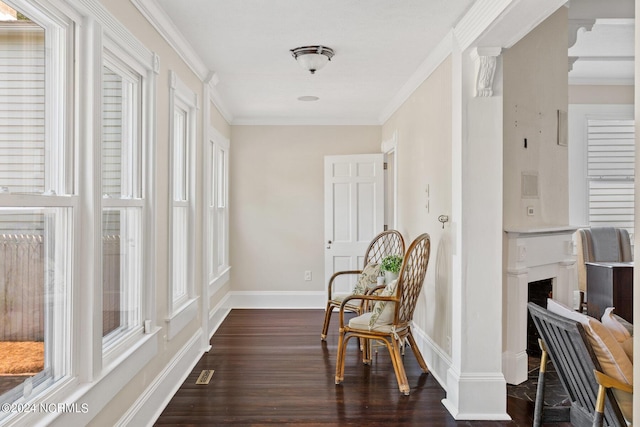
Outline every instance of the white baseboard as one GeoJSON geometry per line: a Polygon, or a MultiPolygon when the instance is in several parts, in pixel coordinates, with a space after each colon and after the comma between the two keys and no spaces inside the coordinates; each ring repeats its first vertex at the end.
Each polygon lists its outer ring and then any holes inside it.
{"type": "Polygon", "coordinates": [[[426,363],[431,375],[433,375],[437,382],[446,390],[447,381],[446,383],[447,373],[451,366],[451,357],[443,351],[424,331],[413,323],[412,326],[413,335],[426,363]]]}
{"type": "Polygon", "coordinates": [[[200,328],[171,360],[123,416],[116,425],[121,426],[152,426],[202,356],[201,341],[202,330],[200,328]]]}
{"type": "Polygon", "coordinates": [[[223,299],[212,309],[210,311],[208,317],[208,341],[210,341],[213,335],[227,316],[232,309],[229,305],[230,296],[228,292],[223,299]]]}
{"type": "Polygon", "coordinates": [[[289,291],[277,292],[273,291],[267,292],[240,292],[230,292],[229,306],[235,308],[277,309],[325,309],[327,301],[327,296],[326,292],[301,292],[289,291]]]}

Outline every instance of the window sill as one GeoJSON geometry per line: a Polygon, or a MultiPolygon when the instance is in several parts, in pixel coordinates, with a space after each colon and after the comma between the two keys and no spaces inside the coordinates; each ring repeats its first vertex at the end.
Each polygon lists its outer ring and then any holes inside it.
{"type": "Polygon", "coordinates": [[[171,317],[165,319],[167,331],[167,339],[170,340],[178,334],[183,329],[188,325],[188,323],[197,317],[197,304],[198,298],[194,298],[187,301],[173,313],[171,317]]]}

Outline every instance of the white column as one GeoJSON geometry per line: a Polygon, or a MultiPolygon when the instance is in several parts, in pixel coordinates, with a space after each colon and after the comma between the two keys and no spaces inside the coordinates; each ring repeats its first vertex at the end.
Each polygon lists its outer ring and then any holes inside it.
{"type": "Polygon", "coordinates": [[[452,264],[452,361],[447,376],[447,395],[443,403],[456,419],[481,419],[504,420],[511,419],[506,412],[506,384],[502,371],[503,287],[502,255],[503,249],[502,198],[503,176],[501,64],[498,49],[484,51],[467,49],[462,52],[455,37],[452,57],[453,101],[452,124],[452,226],[454,244],[452,264]]]}

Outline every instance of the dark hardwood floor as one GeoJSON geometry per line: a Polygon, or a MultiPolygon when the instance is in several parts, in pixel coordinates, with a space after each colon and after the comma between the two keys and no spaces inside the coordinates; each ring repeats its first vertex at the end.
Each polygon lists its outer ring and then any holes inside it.
{"type": "Polygon", "coordinates": [[[483,426],[532,426],[532,402],[509,397],[507,405],[512,421],[455,421],[441,403],[446,393],[432,375],[422,373],[411,351],[407,351],[404,361],[412,393],[406,397],[399,392],[387,349],[380,348],[371,366],[362,365],[356,340],[351,340],[347,352],[344,383],[335,386],[334,379],[337,342],[337,315],[333,316],[327,342],[321,342],[320,333],[324,314],[323,310],[233,310],[212,337],[212,350],[205,354],[157,420],[156,425],[205,425],[210,426],[233,425],[374,425],[483,426]],[[198,376],[205,369],[216,370],[208,385],[195,385],[198,376]]]}

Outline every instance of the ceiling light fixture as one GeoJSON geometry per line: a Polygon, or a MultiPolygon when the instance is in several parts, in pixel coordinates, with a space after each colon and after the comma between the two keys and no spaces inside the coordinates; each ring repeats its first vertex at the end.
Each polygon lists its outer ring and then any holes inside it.
{"type": "Polygon", "coordinates": [[[290,50],[292,55],[303,68],[307,70],[312,74],[326,65],[326,64],[334,55],[333,49],[321,45],[317,46],[307,46],[295,48],[290,50]]]}

